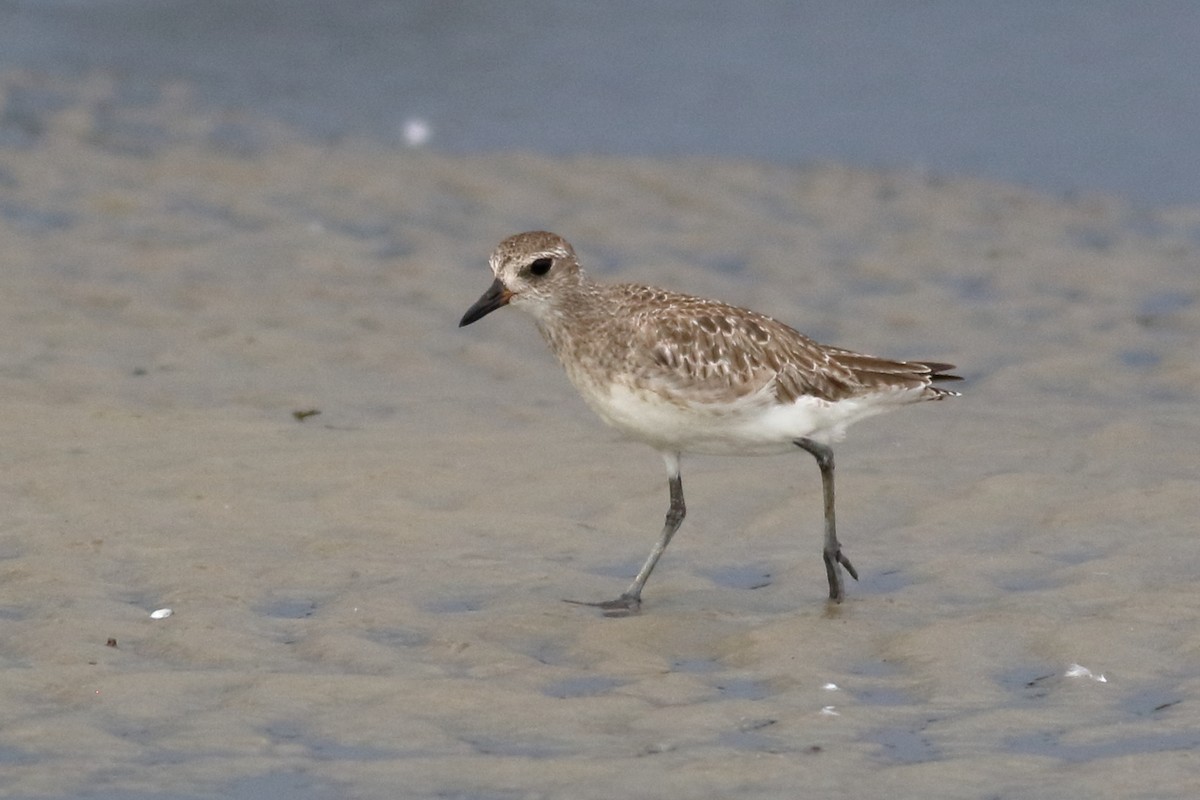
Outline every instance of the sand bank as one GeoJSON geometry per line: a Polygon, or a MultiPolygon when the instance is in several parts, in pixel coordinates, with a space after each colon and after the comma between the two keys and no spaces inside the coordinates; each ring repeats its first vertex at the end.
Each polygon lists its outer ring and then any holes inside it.
{"type": "Polygon", "coordinates": [[[67,86],[12,74],[0,81],[10,111],[1,136],[0,449],[0,794],[24,797],[856,797],[1182,797],[1200,794],[1200,592],[1197,258],[1200,209],[1133,210],[1112,197],[1056,198],[972,179],[842,168],[527,156],[451,157],[354,141],[314,143],[260,120],[202,115],[170,86],[144,107],[114,113],[105,80],[67,86]],[[771,313],[822,340],[870,352],[959,363],[966,397],[863,423],[839,449],[842,542],[863,576],[839,609],[825,606],[817,471],[808,457],[688,460],[689,519],[647,590],[643,615],[612,621],[559,600],[608,598],[623,587],[655,537],[667,496],[658,456],[607,431],[579,401],[526,318],[501,312],[464,331],[456,320],[490,280],[484,259],[501,236],[536,226],[567,235],[593,273],[715,296],[771,313]],[[1108,680],[1063,677],[1076,662],[1108,680]]]}

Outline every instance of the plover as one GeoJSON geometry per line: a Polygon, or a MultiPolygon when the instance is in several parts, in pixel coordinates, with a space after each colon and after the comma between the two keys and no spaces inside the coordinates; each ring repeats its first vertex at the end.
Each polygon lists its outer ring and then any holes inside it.
{"type": "Polygon", "coordinates": [[[686,515],[680,468],[681,454],[762,455],[804,450],[816,458],[822,480],[824,507],[824,558],[831,601],[843,601],[842,566],[857,580],[858,574],[841,550],[835,527],[833,442],[840,440],[851,423],[898,406],[958,395],[934,383],[961,380],[946,363],[888,360],[818,343],[768,316],[715,301],[633,284],[605,285],[592,281],[581,268],[571,244],[556,234],[535,230],[504,239],[489,258],[494,282],[458,323],[463,327],[508,304],[529,314],[586,403],[610,426],[660,451],[669,476],[669,508],[660,537],[630,586],[616,600],[581,604],[599,607],[612,616],[639,611],[643,587],[686,515]]]}

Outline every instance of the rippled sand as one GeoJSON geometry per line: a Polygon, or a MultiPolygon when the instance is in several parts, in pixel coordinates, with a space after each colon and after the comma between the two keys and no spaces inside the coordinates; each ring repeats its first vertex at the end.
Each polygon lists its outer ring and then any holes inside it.
{"type": "Polygon", "coordinates": [[[9,112],[0,131],[0,398],[0,794],[11,797],[190,798],[714,798],[1178,798],[1200,796],[1200,552],[1198,208],[1140,212],[1104,196],[1064,199],[975,180],[819,166],[793,170],[738,163],[446,156],[355,141],[315,144],[258,119],[205,116],[169,87],[152,103],[123,103],[103,80],[63,86],[12,73],[0,77],[9,112]],[[840,538],[862,577],[839,608],[825,605],[818,473],[810,457],[687,460],[689,518],[646,590],[643,615],[614,621],[560,599],[607,599],[623,588],[656,537],[667,502],[660,459],[646,447],[619,441],[577,398],[526,317],[502,311],[463,331],[456,321],[490,281],[485,256],[502,236],[535,227],[565,234],[597,277],[660,284],[761,309],[825,341],[885,355],[958,363],[966,396],[863,422],[838,450],[840,538]]]}

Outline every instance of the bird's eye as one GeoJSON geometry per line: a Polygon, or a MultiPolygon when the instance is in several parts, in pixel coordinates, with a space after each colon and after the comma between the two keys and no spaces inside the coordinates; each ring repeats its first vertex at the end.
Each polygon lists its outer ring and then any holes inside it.
{"type": "Polygon", "coordinates": [[[529,270],[534,276],[541,276],[546,274],[550,269],[553,262],[550,257],[543,257],[537,259],[530,263],[529,270]]]}

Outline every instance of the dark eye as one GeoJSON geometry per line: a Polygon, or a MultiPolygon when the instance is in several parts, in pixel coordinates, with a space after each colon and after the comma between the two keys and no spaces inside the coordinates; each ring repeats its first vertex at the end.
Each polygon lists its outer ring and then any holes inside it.
{"type": "Polygon", "coordinates": [[[547,257],[543,257],[537,259],[530,263],[529,270],[534,276],[541,276],[546,274],[550,269],[553,262],[551,258],[547,257]]]}

